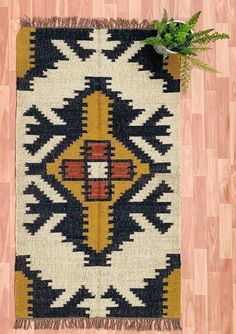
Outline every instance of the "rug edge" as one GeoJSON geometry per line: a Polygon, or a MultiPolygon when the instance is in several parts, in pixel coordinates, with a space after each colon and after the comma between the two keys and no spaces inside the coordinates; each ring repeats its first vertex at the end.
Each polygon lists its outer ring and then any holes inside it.
{"type": "Polygon", "coordinates": [[[136,331],[152,330],[163,331],[182,330],[180,322],[180,318],[88,318],[73,317],[69,318],[20,318],[15,321],[14,329],[23,329],[27,330],[33,328],[36,330],[39,329],[51,329],[55,330],[66,329],[89,329],[93,328],[96,329],[119,330],[138,330],[136,331]]]}
{"type": "Polygon", "coordinates": [[[26,27],[49,28],[83,28],[106,29],[154,29],[153,21],[150,21],[146,19],[140,21],[136,19],[132,19],[112,18],[106,19],[108,18],[90,18],[68,17],[58,17],[56,16],[47,18],[45,17],[31,17],[25,16],[20,18],[20,23],[21,27],[26,27]]]}

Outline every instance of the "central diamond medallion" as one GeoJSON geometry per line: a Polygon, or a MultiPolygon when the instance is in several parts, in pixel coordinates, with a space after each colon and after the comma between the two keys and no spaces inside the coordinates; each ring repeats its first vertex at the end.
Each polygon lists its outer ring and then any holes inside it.
{"type": "Polygon", "coordinates": [[[144,175],[149,174],[149,164],[143,162],[129,149],[113,136],[112,129],[112,110],[113,100],[100,91],[95,91],[83,99],[83,127],[82,134],[63,151],[52,163],[48,163],[46,169],[48,175],[53,175],[81,204],[83,208],[84,224],[84,238],[83,242],[91,249],[97,252],[101,252],[112,243],[112,235],[113,223],[112,219],[114,203],[144,175]]]}

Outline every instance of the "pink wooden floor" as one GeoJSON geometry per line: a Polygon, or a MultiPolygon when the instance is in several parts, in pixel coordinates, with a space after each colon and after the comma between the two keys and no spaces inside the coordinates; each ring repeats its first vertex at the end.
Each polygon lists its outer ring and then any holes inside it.
{"type": "MultiPolygon", "coordinates": [[[[222,72],[216,75],[204,74],[194,69],[191,89],[186,96],[181,96],[181,153],[182,189],[181,199],[182,203],[182,321],[184,334],[236,334],[236,164],[236,0],[87,0],[0,0],[0,242],[0,334],[25,333],[22,331],[12,329],[14,317],[13,282],[14,247],[15,185],[14,158],[15,154],[15,40],[19,25],[19,16],[56,16],[105,17],[144,18],[153,19],[160,16],[164,6],[173,16],[183,19],[189,18],[190,14],[200,9],[203,13],[199,26],[205,28],[214,27],[219,31],[228,31],[231,35],[231,41],[219,41],[214,52],[205,58],[222,72]]],[[[59,333],[69,333],[96,332],[91,330],[66,330],[59,333]]],[[[51,331],[35,331],[39,334],[53,333],[51,331]]]]}

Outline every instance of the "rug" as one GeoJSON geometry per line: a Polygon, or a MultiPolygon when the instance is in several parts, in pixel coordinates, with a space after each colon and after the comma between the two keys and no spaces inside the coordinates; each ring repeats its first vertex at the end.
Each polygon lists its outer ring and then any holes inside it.
{"type": "Polygon", "coordinates": [[[140,41],[155,34],[150,23],[120,20],[53,19],[24,19],[17,37],[17,138],[16,161],[17,188],[15,290],[16,316],[15,328],[55,329],[68,328],[103,328],[107,329],[166,330],[180,329],[180,309],[179,174],[179,82],[180,62],[178,56],[171,56],[166,60],[155,52],[152,46],[142,45],[140,41]]]}

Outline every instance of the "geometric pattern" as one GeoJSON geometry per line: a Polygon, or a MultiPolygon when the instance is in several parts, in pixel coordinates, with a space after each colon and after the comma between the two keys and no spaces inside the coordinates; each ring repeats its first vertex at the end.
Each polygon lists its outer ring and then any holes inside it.
{"type": "Polygon", "coordinates": [[[153,35],[154,31],[142,29],[87,29],[39,28],[27,27],[20,30],[17,39],[17,147],[16,170],[17,175],[16,264],[15,286],[16,304],[16,315],[17,319],[38,318],[149,318],[180,319],[179,178],[179,58],[171,55],[166,61],[150,46],[139,43],[145,38],[153,35]]]}

